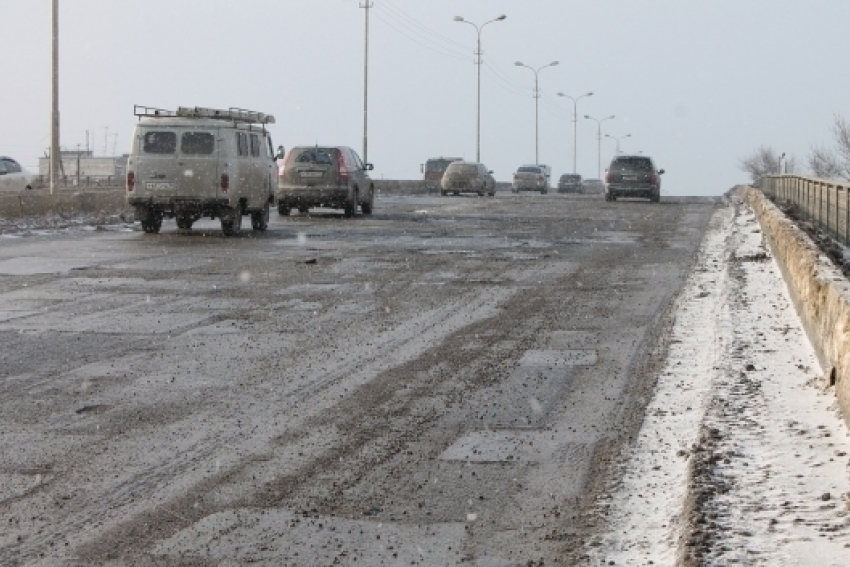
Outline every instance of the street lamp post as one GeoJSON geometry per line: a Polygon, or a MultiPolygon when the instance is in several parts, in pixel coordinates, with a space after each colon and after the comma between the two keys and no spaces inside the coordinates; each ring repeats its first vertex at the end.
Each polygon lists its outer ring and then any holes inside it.
{"type": "Polygon", "coordinates": [[[538,79],[539,73],[542,69],[558,65],[559,61],[554,61],[546,65],[540,67],[536,69],[532,67],[525,65],[521,62],[517,61],[514,66],[523,67],[530,69],[534,73],[535,79],[534,95],[535,101],[535,164],[539,164],[539,100],[540,96],[538,79]]]}
{"type": "Polygon", "coordinates": [[[576,98],[566,95],[560,92],[556,95],[570,99],[573,103],[574,107],[573,119],[574,127],[574,152],[573,160],[574,164],[573,173],[576,174],[577,172],[577,107],[577,101],[582,98],[592,96],[594,92],[589,92],[576,98]]]}
{"type": "Polygon", "coordinates": [[[631,134],[627,134],[623,136],[614,136],[606,133],[605,137],[608,137],[614,139],[616,143],[616,153],[619,154],[621,153],[620,148],[620,140],[626,138],[631,137],[631,134]]]}
{"type": "Polygon", "coordinates": [[[506,19],[506,15],[503,14],[495,18],[486,22],[480,26],[466,20],[460,16],[455,16],[453,21],[470,24],[476,29],[477,37],[477,50],[475,54],[477,58],[475,62],[478,68],[477,73],[477,108],[476,131],[476,162],[480,162],[480,121],[481,93],[481,66],[483,62],[483,53],[481,47],[481,35],[484,27],[488,24],[506,19]]]}
{"type": "Polygon", "coordinates": [[[598,142],[598,177],[601,178],[601,123],[606,120],[614,119],[616,117],[613,115],[602,119],[598,119],[588,115],[585,115],[584,118],[593,120],[597,122],[598,128],[598,136],[597,134],[598,142]]]}

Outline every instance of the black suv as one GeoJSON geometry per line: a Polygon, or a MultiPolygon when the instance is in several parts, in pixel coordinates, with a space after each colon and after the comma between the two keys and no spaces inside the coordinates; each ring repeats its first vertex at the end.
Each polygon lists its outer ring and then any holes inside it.
{"type": "Polygon", "coordinates": [[[607,186],[604,198],[608,201],[614,201],[618,197],[632,197],[647,198],[652,202],[658,202],[660,198],[660,189],[661,185],[660,176],[664,173],[664,169],[658,170],[651,157],[640,155],[619,155],[614,158],[606,172],[606,180],[607,186]]]}

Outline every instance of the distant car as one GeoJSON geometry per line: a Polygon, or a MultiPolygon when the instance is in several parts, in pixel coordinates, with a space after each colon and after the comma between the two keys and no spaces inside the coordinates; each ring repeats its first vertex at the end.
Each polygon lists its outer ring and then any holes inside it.
{"type": "Polygon", "coordinates": [[[456,161],[449,164],[442,178],[440,192],[442,196],[452,193],[457,195],[463,192],[473,192],[481,196],[488,195],[492,197],[495,193],[495,180],[491,172],[483,163],[460,161],[456,161]]]}
{"type": "Polygon", "coordinates": [[[461,157],[439,157],[428,159],[422,167],[423,179],[428,189],[434,189],[439,187],[444,173],[451,163],[457,161],[462,161],[461,157]]]}
{"type": "Polygon", "coordinates": [[[607,186],[605,192],[605,200],[613,201],[620,197],[628,197],[647,198],[652,202],[660,202],[661,181],[660,176],[665,173],[663,169],[657,169],[655,164],[651,157],[643,155],[619,155],[613,159],[606,173],[607,186]]]}
{"type": "Polygon", "coordinates": [[[363,214],[372,214],[374,203],[374,184],[367,172],[373,169],[372,164],[364,164],[354,150],[345,146],[301,146],[292,148],[286,157],[280,170],[277,197],[279,215],[289,216],[292,209],[296,209],[303,213],[314,207],[342,208],[346,217],[355,216],[358,205],[363,214]]]}
{"type": "Polygon", "coordinates": [[[0,156],[0,190],[20,190],[31,189],[34,182],[34,177],[28,172],[15,160],[9,157],[4,156],[0,156]]]}
{"type": "Polygon", "coordinates": [[[520,191],[538,191],[542,194],[547,194],[549,186],[549,178],[547,166],[539,165],[524,165],[519,167],[513,175],[512,192],[517,193],[520,191]]]}
{"type": "Polygon", "coordinates": [[[602,180],[598,179],[585,179],[582,183],[582,188],[584,193],[593,194],[600,194],[605,192],[605,184],[602,180]]]}
{"type": "Polygon", "coordinates": [[[583,184],[581,175],[575,174],[564,174],[559,178],[558,185],[558,193],[567,193],[572,192],[579,193],[583,192],[583,184]]]}

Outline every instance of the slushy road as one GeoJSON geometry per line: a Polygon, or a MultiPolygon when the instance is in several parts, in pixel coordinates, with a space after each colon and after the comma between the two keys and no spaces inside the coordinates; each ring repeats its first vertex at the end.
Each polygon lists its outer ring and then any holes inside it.
{"type": "Polygon", "coordinates": [[[499,193],[496,197],[379,196],[373,215],[346,219],[332,210],[273,217],[268,231],[224,238],[216,221],[200,221],[188,232],[166,219],[161,235],[146,235],[136,226],[54,231],[2,238],[0,249],[0,565],[154,564],[161,565],[257,564],[264,565],[521,565],[558,562],[576,547],[580,526],[611,456],[637,432],[664,354],[672,303],[688,275],[716,204],[708,199],[603,202],[603,197],[499,193]]]}

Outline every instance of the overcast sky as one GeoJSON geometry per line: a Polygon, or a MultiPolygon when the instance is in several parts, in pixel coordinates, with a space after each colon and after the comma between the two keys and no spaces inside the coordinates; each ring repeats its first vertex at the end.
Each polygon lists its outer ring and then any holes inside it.
{"type": "MultiPolygon", "coordinates": [[[[597,177],[597,124],[582,115],[617,118],[602,123],[602,170],[616,149],[616,141],[603,135],[622,136],[621,150],[652,155],[667,172],[662,189],[666,194],[716,195],[747,179],[737,160],[763,143],[796,157],[802,166],[811,145],[831,143],[830,128],[835,112],[850,118],[847,73],[843,72],[846,27],[850,17],[850,1],[838,0],[373,0],[370,40],[368,161],[374,163],[376,178],[418,179],[419,165],[431,156],[448,155],[475,159],[476,68],[473,63],[476,33],[472,26],[452,21],[456,14],[478,24],[506,13],[507,19],[484,27],[483,44],[481,160],[503,181],[521,164],[535,162],[534,73],[514,65],[515,60],[537,68],[557,59],[560,65],[540,71],[540,162],[552,165],[554,175],[573,171],[573,103],[555,93],[577,96],[594,91],[578,103],[578,171],[586,177],[597,177]]],[[[63,149],[85,148],[87,129],[96,154],[127,153],[134,123],[133,104],[172,109],[178,106],[244,107],[276,115],[275,144],[342,144],[362,152],[364,11],[357,0],[60,0],[60,102],[63,149]]],[[[1,0],[0,51],[3,55],[0,155],[11,155],[33,171],[49,144],[50,88],[50,0],[1,0]]]]}

